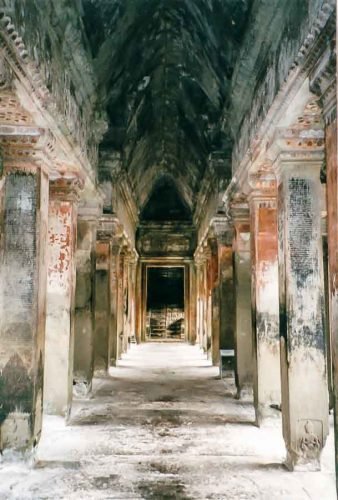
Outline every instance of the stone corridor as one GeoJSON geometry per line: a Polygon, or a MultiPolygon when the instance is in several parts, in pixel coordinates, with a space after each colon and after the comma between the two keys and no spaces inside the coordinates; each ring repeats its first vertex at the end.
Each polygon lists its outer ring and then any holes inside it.
{"type": "Polygon", "coordinates": [[[236,500],[262,499],[267,500],[329,500],[335,498],[334,459],[332,421],[330,435],[322,456],[322,472],[288,472],[284,467],[285,449],[282,437],[280,415],[276,410],[276,417],[260,429],[253,425],[255,415],[252,401],[248,395],[239,400],[235,400],[236,388],[229,371],[220,381],[217,368],[213,367],[198,347],[180,343],[146,343],[132,346],[119,363],[119,367],[110,369],[110,375],[95,378],[92,395],[86,399],[78,399],[74,402],[69,425],[65,425],[63,417],[46,416],[40,445],[28,465],[13,459],[0,464],[0,500],[30,500],[149,499],[164,500],[168,499],[189,500],[201,499],[236,500]]]}

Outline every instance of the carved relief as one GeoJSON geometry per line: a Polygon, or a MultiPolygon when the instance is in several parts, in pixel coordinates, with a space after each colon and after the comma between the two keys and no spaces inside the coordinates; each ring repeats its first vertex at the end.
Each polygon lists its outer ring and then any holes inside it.
{"type": "Polygon", "coordinates": [[[308,458],[316,458],[320,452],[322,448],[322,422],[318,420],[300,420],[298,423],[299,434],[303,436],[299,438],[298,445],[299,450],[302,454],[308,458]]]}

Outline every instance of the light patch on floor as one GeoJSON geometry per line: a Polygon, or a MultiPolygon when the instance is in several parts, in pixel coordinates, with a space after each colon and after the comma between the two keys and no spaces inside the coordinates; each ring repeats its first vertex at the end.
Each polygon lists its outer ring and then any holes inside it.
{"type": "Polygon", "coordinates": [[[239,401],[234,399],[235,389],[232,378],[218,379],[218,369],[212,367],[198,348],[182,344],[151,343],[133,347],[116,368],[111,369],[110,376],[95,380],[92,397],[74,402],[70,425],[66,426],[62,418],[46,416],[44,420],[43,436],[33,460],[25,463],[10,455],[5,457],[0,464],[0,499],[35,500],[49,499],[58,500],[121,499],[191,500],[195,499],[240,500],[258,499],[269,500],[335,500],[334,456],[332,423],[329,439],[323,454],[321,472],[291,473],[284,468],[285,449],[281,431],[280,413],[266,427],[259,429],[253,425],[254,413],[251,399],[239,401]]]}

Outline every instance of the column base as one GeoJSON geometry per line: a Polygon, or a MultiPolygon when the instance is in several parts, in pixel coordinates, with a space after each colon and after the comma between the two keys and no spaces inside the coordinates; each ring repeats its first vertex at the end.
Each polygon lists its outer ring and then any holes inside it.
{"type": "Polygon", "coordinates": [[[19,452],[23,452],[32,448],[37,444],[40,438],[40,432],[36,436],[32,433],[31,418],[31,414],[27,413],[14,412],[9,414],[4,422],[0,426],[0,452],[7,448],[19,452]]]}
{"type": "Polygon", "coordinates": [[[291,451],[287,451],[287,455],[285,465],[289,471],[300,472],[313,472],[321,470],[320,458],[322,449],[317,456],[313,456],[311,457],[302,455],[296,452],[291,451]]]}
{"type": "Polygon", "coordinates": [[[90,393],[91,393],[92,389],[92,381],[87,381],[89,380],[83,379],[78,378],[74,380],[73,385],[73,396],[78,399],[87,398],[90,393]]]}
{"type": "Polygon", "coordinates": [[[251,384],[242,384],[244,385],[239,385],[237,386],[237,390],[235,398],[236,399],[240,400],[241,399],[252,399],[253,397],[253,388],[251,384]]]}
{"type": "Polygon", "coordinates": [[[276,421],[277,419],[281,419],[282,415],[279,405],[277,404],[265,405],[259,405],[258,408],[255,408],[255,426],[260,427],[267,425],[272,421],[276,421]]]}

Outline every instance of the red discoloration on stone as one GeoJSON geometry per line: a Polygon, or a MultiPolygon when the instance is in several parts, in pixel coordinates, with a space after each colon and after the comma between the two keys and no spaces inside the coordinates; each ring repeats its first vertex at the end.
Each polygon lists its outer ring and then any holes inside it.
{"type": "Polygon", "coordinates": [[[257,262],[273,262],[276,260],[278,247],[277,232],[277,215],[276,208],[264,207],[260,207],[258,215],[258,223],[257,246],[257,254],[256,256],[257,262]]]}
{"type": "Polygon", "coordinates": [[[327,178],[327,200],[328,222],[328,236],[329,258],[329,271],[330,287],[331,293],[335,293],[338,286],[337,274],[338,268],[338,212],[337,161],[337,123],[336,121],[326,126],[326,156],[327,178]]]}
{"type": "Polygon", "coordinates": [[[73,207],[71,202],[61,202],[57,200],[50,202],[50,225],[48,233],[49,251],[49,257],[48,276],[50,281],[56,281],[60,283],[69,279],[64,273],[68,273],[71,263],[71,258],[73,245],[72,238],[74,231],[72,231],[72,215],[73,207]]]}

